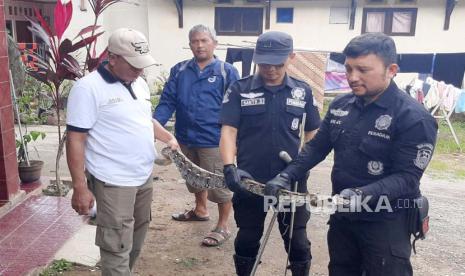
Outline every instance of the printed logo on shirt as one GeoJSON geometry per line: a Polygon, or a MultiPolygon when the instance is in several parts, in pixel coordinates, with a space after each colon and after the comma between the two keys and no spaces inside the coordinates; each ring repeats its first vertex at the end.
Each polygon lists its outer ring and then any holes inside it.
{"type": "Polygon", "coordinates": [[[294,118],[292,121],[291,125],[291,129],[293,130],[297,130],[299,126],[299,120],[300,122],[299,118],[294,118]]]}
{"type": "Polygon", "coordinates": [[[231,93],[232,92],[231,89],[227,89],[224,95],[222,103],[225,104],[223,103],[228,103],[229,101],[229,96],[231,93]]]}
{"type": "Polygon", "coordinates": [[[384,166],[382,162],[378,161],[369,161],[367,166],[368,170],[368,173],[372,175],[379,175],[383,174],[384,170],[384,166]]]}
{"type": "Polygon", "coordinates": [[[299,100],[297,99],[287,98],[287,100],[286,104],[290,106],[296,106],[294,107],[304,108],[306,103],[306,101],[299,100]]]}
{"type": "Polygon", "coordinates": [[[349,111],[347,111],[339,109],[330,109],[330,114],[331,114],[338,117],[343,117],[348,115],[349,113],[349,111]]]}
{"type": "Polygon", "coordinates": [[[391,124],[392,118],[391,116],[387,115],[382,115],[376,119],[375,124],[375,128],[379,130],[387,130],[391,124]]]}
{"type": "Polygon", "coordinates": [[[305,89],[300,87],[296,87],[292,89],[291,94],[294,99],[299,100],[304,100],[305,96],[305,89]]]}
{"type": "Polygon", "coordinates": [[[265,105],[265,98],[256,98],[254,99],[242,99],[241,102],[241,107],[248,106],[265,105]]]}
{"type": "Polygon", "coordinates": [[[111,105],[109,104],[115,104],[121,102],[123,102],[123,99],[118,97],[114,98],[110,98],[107,103],[107,104],[111,105]]]}
{"type": "Polygon", "coordinates": [[[259,97],[264,95],[264,93],[255,93],[251,92],[249,93],[241,93],[240,95],[245,98],[251,99],[259,97]]]}
{"type": "Polygon", "coordinates": [[[429,163],[431,159],[434,147],[433,145],[428,143],[423,143],[425,144],[421,144],[417,145],[418,150],[416,159],[414,161],[415,166],[423,170],[426,168],[429,163]]]}
{"type": "Polygon", "coordinates": [[[208,82],[213,83],[216,81],[216,76],[212,76],[208,78],[208,82]]]}
{"type": "Polygon", "coordinates": [[[372,130],[368,131],[368,135],[373,136],[379,137],[387,140],[390,140],[390,135],[385,133],[374,131],[370,131],[372,130]]]}

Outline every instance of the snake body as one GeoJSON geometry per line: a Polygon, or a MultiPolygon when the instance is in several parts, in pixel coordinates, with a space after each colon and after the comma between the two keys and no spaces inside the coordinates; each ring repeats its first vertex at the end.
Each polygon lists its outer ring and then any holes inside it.
{"type": "MultiPolygon", "coordinates": [[[[161,152],[164,157],[172,161],[175,165],[180,173],[182,178],[185,179],[186,183],[194,187],[201,189],[213,189],[226,188],[223,175],[221,174],[211,172],[201,168],[188,159],[180,150],[172,150],[168,147],[164,147],[161,152]]],[[[292,192],[287,190],[280,190],[280,198],[284,198],[288,201],[294,201],[297,203],[309,203],[313,206],[317,206],[323,200],[328,200],[328,198],[324,199],[319,199],[317,194],[292,192]]],[[[244,179],[240,182],[246,190],[254,194],[262,196],[264,195],[264,189],[265,185],[254,180],[250,179],[244,179]]]]}

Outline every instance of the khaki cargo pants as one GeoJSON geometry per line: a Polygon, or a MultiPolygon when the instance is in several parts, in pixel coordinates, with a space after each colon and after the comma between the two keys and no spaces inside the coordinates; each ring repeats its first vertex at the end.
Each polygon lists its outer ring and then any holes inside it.
{"type": "Polygon", "coordinates": [[[124,187],[108,184],[97,179],[91,175],[87,173],[88,185],[96,198],[97,206],[97,226],[95,244],[100,247],[101,263],[102,275],[107,276],[122,275],[126,276],[130,275],[136,259],[140,253],[149,225],[151,218],[151,207],[153,188],[152,175],[143,186],[131,187],[124,187]]]}

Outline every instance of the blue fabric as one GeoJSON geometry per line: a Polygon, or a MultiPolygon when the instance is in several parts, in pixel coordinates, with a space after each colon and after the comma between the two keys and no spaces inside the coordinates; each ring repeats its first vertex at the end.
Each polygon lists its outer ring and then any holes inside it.
{"type": "Polygon", "coordinates": [[[176,110],[175,135],[179,143],[192,147],[216,147],[219,145],[220,133],[219,115],[224,93],[224,87],[228,87],[232,82],[236,81],[239,77],[237,70],[230,64],[226,63],[224,65],[227,80],[225,86],[221,70],[221,63],[223,62],[216,59],[201,71],[194,59],[177,63],[171,70],[169,79],[165,85],[158,105],[155,110],[153,117],[164,126],[176,110]]]}
{"type": "Polygon", "coordinates": [[[456,113],[461,113],[465,112],[465,90],[461,90],[463,91],[460,93],[458,100],[457,98],[457,102],[455,110],[456,113]]]}
{"type": "MultiPolygon", "coordinates": [[[[437,135],[437,122],[426,110],[423,106],[401,90],[392,82],[388,89],[373,102],[365,106],[362,98],[356,96],[352,93],[344,95],[334,100],[330,105],[327,113],[316,135],[284,171],[293,179],[299,179],[310,169],[323,160],[334,149],[334,163],[331,176],[333,194],[338,194],[346,188],[359,188],[366,195],[372,196],[373,203],[377,205],[377,199],[381,196],[386,196],[393,208],[404,200],[417,198],[420,194],[420,179],[432,155],[437,135]]],[[[352,218],[374,220],[384,219],[392,214],[380,209],[380,212],[356,212],[348,213],[352,218]]]]}
{"type": "Polygon", "coordinates": [[[311,89],[306,83],[286,75],[281,86],[273,87],[266,86],[261,77],[257,74],[235,82],[228,91],[228,95],[225,99],[221,113],[221,124],[237,128],[237,166],[251,174],[255,180],[264,183],[276,176],[279,172],[285,168],[286,164],[279,156],[280,151],[285,151],[292,157],[296,157],[300,143],[299,129],[303,119],[303,114],[307,114],[304,129],[310,131],[317,129],[320,124],[320,118],[317,107],[313,103],[313,95],[311,89]]]}

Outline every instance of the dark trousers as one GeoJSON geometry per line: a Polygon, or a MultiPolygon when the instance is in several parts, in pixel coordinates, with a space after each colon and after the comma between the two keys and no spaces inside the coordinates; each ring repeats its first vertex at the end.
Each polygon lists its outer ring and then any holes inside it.
{"type": "MultiPolygon", "coordinates": [[[[267,213],[264,209],[264,198],[253,194],[235,193],[233,197],[234,218],[239,229],[235,241],[235,254],[244,257],[255,258],[258,252],[260,245],[260,240],[263,234],[265,217],[267,213]]],[[[310,213],[304,206],[296,207],[296,212],[294,222],[294,227],[291,250],[289,257],[290,262],[303,262],[310,261],[312,257],[310,251],[310,243],[307,237],[306,229],[306,225],[310,217],[310,213]]],[[[281,235],[284,241],[285,250],[288,251],[291,214],[290,212],[280,212],[277,219],[281,235]]]]}
{"type": "Polygon", "coordinates": [[[351,220],[347,218],[334,215],[330,217],[329,223],[329,229],[327,238],[329,250],[330,260],[328,268],[330,276],[398,276],[408,276],[413,275],[412,267],[409,259],[411,254],[410,234],[408,232],[407,216],[405,211],[401,211],[396,215],[394,219],[387,219],[379,221],[373,221],[351,220]]]}

